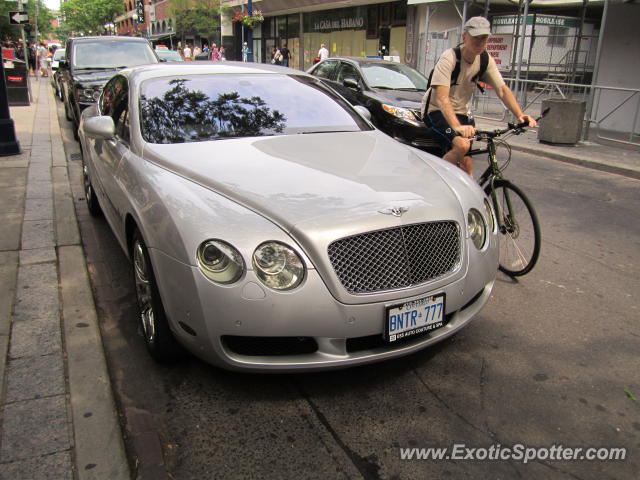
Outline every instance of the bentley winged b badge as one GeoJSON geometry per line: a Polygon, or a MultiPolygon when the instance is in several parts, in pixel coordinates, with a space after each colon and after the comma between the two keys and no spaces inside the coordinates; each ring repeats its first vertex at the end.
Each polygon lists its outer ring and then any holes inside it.
{"type": "Polygon", "coordinates": [[[408,211],[410,209],[407,207],[392,207],[381,210],[377,212],[387,215],[392,215],[397,217],[401,217],[404,213],[408,211]]]}

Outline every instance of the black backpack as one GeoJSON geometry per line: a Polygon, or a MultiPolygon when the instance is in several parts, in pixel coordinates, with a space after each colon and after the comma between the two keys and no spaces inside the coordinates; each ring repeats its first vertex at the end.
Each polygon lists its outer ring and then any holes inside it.
{"type": "MultiPolygon", "coordinates": [[[[478,89],[484,94],[486,89],[477,81],[482,78],[488,68],[489,58],[488,52],[485,49],[480,56],[480,69],[470,80],[475,83],[478,89]]],[[[456,56],[456,64],[451,75],[450,86],[458,85],[457,84],[458,77],[460,73],[461,53],[461,49],[459,45],[453,49],[456,56]]],[[[430,73],[428,78],[427,89],[431,88],[431,81],[435,67],[430,73]]],[[[430,90],[427,99],[425,109],[425,116],[428,109],[430,100],[431,92],[430,90]]]]}

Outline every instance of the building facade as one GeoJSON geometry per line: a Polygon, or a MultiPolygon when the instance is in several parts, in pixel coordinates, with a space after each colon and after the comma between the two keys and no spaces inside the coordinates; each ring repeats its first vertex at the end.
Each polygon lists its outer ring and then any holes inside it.
{"type": "MultiPolygon", "coordinates": [[[[360,1],[321,2],[316,0],[302,0],[295,2],[289,2],[282,0],[261,0],[253,3],[253,10],[260,10],[264,16],[264,22],[252,28],[254,62],[270,62],[272,47],[286,44],[292,55],[290,66],[300,69],[309,69],[318,53],[321,44],[325,44],[331,56],[383,56],[392,55],[404,62],[406,49],[407,1],[380,2],[360,1]]],[[[230,23],[230,17],[223,20],[222,29],[223,43],[231,45],[236,58],[240,58],[240,51],[232,46],[241,45],[247,37],[247,27],[238,22],[230,23]]],[[[233,0],[222,3],[237,10],[246,10],[246,5],[233,0]]]]}

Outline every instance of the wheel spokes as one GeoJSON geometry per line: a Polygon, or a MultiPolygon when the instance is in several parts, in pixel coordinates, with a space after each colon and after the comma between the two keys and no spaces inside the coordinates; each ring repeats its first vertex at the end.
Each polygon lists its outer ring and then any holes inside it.
{"type": "Polygon", "coordinates": [[[146,261],[142,244],[139,242],[135,242],[133,252],[133,260],[137,299],[140,312],[140,317],[145,336],[149,342],[153,342],[155,335],[155,318],[152,300],[151,284],[149,280],[148,265],[146,261]]]}

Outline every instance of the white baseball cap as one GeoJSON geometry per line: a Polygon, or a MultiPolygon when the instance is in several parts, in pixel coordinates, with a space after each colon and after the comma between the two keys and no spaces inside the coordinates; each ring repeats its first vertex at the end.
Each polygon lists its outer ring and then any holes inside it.
{"type": "Polygon", "coordinates": [[[471,17],[464,25],[464,30],[472,36],[489,35],[491,34],[490,29],[490,25],[489,21],[485,18],[481,16],[471,17]]]}

